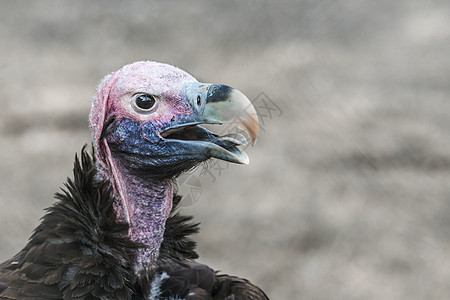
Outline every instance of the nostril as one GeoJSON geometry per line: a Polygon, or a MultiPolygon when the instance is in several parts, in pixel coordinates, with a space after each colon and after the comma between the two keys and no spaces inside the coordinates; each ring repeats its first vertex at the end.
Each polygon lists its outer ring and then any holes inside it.
{"type": "Polygon", "coordinates": [[[199,96],[197,96],[197,105],[200,106],[201,102],[201,97],[199,96]]]}

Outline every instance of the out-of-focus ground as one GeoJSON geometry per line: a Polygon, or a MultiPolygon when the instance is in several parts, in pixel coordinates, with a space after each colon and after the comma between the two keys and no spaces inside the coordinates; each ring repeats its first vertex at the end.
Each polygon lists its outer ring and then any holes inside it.
{"type": "Polygon", "coordinates": [[[264,128],[256,146],[248,151],[251,161],[249,166],[231,166],[226,170],[212,169],[217,179],[207,174],[198,175],[203,190],[199,201],[185,208],[204,224],[197,238],[201,261],[226,272],[249,278],[264,289],[272,299],[450,299],[450,1],[318,1],[190,1],[87,1],[0,1],[0,260],[7,259],[22,247],[66,177],[70,176],[74,156],[90,138],[87,120],[91,97],[97,84],[105,74],[135,60],[155,60],[177,65],[203,81],[227,84],[238,88],[255,101],[262,91],[278,107],[271,111],[260,107],[264,128]]]}

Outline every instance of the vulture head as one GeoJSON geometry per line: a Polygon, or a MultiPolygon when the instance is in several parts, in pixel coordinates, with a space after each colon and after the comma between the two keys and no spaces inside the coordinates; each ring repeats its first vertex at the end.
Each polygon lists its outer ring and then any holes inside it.
{"type": "Polygon", "coordinates": [[[129,224],[129,234],[131,239],[143,245],[136,255],[135,271],[140,272],[153,265],[157,258],[165,227],[165,222],[172,208],[173,188],[172,181],[174,177],[208,159],[215,158],[235,163],[248,164],[248,157],[239,147],[245,143],[243,136],[236,134],[219,135],[204,128],[201,124],[220,124],[233,122],[239,127],[246,131],[251,143],[255,143],[258,133],[258,120],[256,112],[251,103],[241,92],[229,86],[198,82],[194,77],[174,66],[149,61],[130,64],[105,77],[98,87],[94,96],[90,117],[99,180],[109,180],[113,186],[115,198],[114,205],[118,219],[129,224]]]}

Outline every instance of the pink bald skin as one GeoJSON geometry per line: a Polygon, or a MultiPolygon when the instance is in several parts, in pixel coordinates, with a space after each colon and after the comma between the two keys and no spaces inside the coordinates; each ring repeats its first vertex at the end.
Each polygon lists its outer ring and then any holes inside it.
{"type": "Polygon", "coordinates": [[[130,225],[129,233],[132,240],[143,245],[136,255],[135,271],[139,273],[152,266],[156,261],[165,229],[165,223],[172,208],[173,188],[171,179],[155,180],[144,180],[130,173],[127,167],[111,150],[107,140],[102,137],[105,124],[112,118],[117,119],[130,119],[142,124],[150,122],[157,125],[169,121],[178,116],[192,113],[192,109],[183,98],[185,82],[196,82],[196,79],[187,73],[173,66],[152,62],[138,62],[126,66],[104,78],[100,84],[94,96],[90,117],[90,122],[93,133],[93,140],[99,179],[108,181],[112,183],[116,200],[114,206],[119,220],[130,225]],[[153,95],[157,100],[157,105],[150,113],[144,113],[137,111],[133,105],[134,96],[143,93],[153,95]]]}

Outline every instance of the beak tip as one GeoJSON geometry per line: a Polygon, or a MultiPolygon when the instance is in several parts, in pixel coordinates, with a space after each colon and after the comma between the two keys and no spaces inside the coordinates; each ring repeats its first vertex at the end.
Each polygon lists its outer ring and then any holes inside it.
{"type": "Polygon", "coordinates": [[[249,159],[248,158],[240,162],[241,164],[245,165],[249,165],[249,159]]]}
{"type": "Polygon", "coordinates": [[[255,145],[259,135],[259,124],[257,115],[255,111],[253,115],[245,122],[243,122],[246,126],[248,130],[248,132],[250,136],[251,145],[253,146],[255,145]]]}

